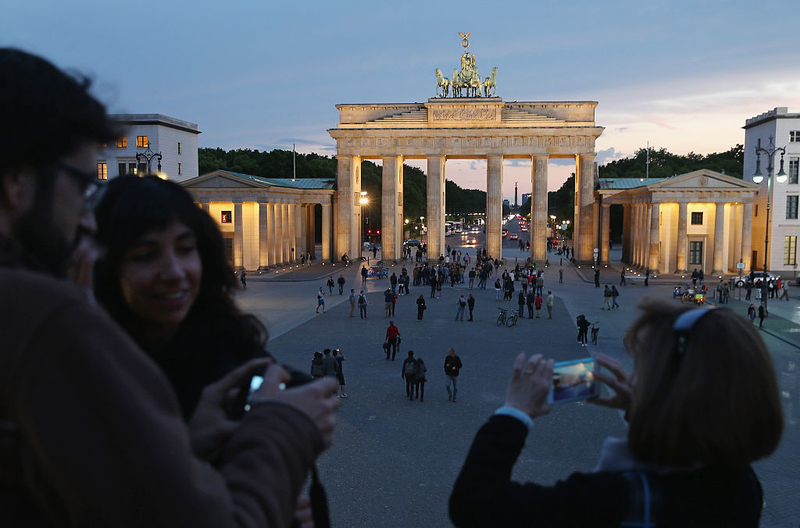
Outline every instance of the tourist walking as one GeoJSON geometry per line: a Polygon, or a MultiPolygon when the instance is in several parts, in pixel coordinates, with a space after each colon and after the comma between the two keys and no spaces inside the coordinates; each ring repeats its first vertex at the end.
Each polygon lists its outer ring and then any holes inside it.
{"type": "Polygon", "coordinates": [[[342,274],[340,274],[340,276],[337,280],[337,281],[339,288],[339,295],[343,295],[343,291],[346,281],[342,274]]]}
{"type": "Polygon", "coordinates": [[[389,360],[391,354],[391,360],[394,361],[397,352],[397,348],[400,342],[400,333],[398,328],[394,325],[394,321],[390,319],[385,336],[385,342],[389,345],[386,349],[387,360],[389,360]]]}
{"type": "Polygon", "coordinates": [[[359,305],[360,317],[362,319],[367,319],[367,300],[363,290],[361,290],[357,301],[358,307],[359,305]]]}
{"type": "Polygon", "coordinates": [[[546,300],[546,304],[548,313],[548,319],[552,319],[553,310],[554,304],[554,297],[552,293],[552,291],[548,291],[548,295],[546,300]]]}
{"type": "Polygon", "coordinates": [[[751,323],[754,324],[754,321],[756,317],[756,310],[754,304],[750,304],[747,310],[747,316],[751,323]]]}
{"type": "Polygon", "coordinates": [[[620,286],[626,286],[625,268],[623,268],[620,272],[620,286]]]}
{"type": "Polygon", "coordinates": [[[424,402],[424,386],[427,380],[426,377],[427,368],[422,358],[418,358],[416,363],[415,382],[416,396],[418,396],[420,402],[424,402]]]}
{"type": "Polygon", "coordinates": [[[614,284],[611,287],[611,291],[612,309],[615,308],[619,308],[619,306],[617,302],[617,297],[619,296],[619,292],[614,284]]]}
{"type": "Polygon", "coordinates": [[[758,308],[759,328],[763,328],[763,321],[765,318],[767,314],[763,304],[761,304],[758,308]]]}
{"type": "Polygon", "coordinates": [[[324,314],[325,304],[324,297],[325,295],[322,287],[319,287],[319,290],[317,294],[317,298],[318,304],[316,309],[316,313],[319,313],[321,307],[322,310],[323,315],[324,314]]]}
{"type": "Polygon", "coordinates": [[[457,380],[462,364],[460,358],[455,353],[454,349],[450,348],[444,362],[444,368],[447,379],[447,384],[448,400],[455,403],[457,394],[457,380]]]}
{"type": "Polygon", "coordinates": [[[600,288],[600,273],[599,268],[596,268],[594,274],[594,283],[596,288],[600,288]]]}
{"type": "Polygon", "coordinates": [[[242,285],[243,289],[246,289],[247,284],[246,283],[246,273],[245,269],[242,269],[240,272],[240,281],[242,285]]]}
{"type": "Polygon", "coordinates": [[[427,307],[426,306],[424,295],[420,294],[420,295],[416,301],[417,307],[417,320],[422,322],[424,313],[427,307]]]}
{"type": "Polygon", "coordinates": [[[357,298],[354,292],[354,289],[351,289],[349,297],[350,310],[349,317],[354,317],[354,312],[356,304],[357,298]]]}
{"type": "Polygon", "coordinates": [[[577,317],[578,335],[578,340],[581,345],[585,347],[588,346],[587,339],[588,333],[588,329],[590,325],[589,321],[586,319],[585,315],[582,314],[577,317]]]}
{"type": "Polygon", "coordinates": [[[340,391],[339,398],[347,398],[348,396],[345,392],[345,380],[343,372],[343,363],[346,359],[343,353],[340,349],[334,349],[332,352],[334,358],[337,362],[337,367],[336,374],[337,380],[339,384],[340,391]]]}
{"type": "Polygon", "coordinates": [[[468,321],[472,322],[474,320],[473,317],[473,312],[475,304],[475,299],[472,294],[469,294],[467,299],[467,303],[469,312],[469,317],[468,321]]]}
{"type": "Polygon", "coordinates": [[[333,290],[335,284],[332,276],[330,276],[327,282],[327,286],[329,289],[329,294],[333,295],[332,294],[333,290]]]}
{"type": "Polygon", "coordinates": [[[781,286],[779,300],[783,300],[784,299],[789,302],[789,298],[787,286],[787,282],[785,281],[784,281],[781,286]]]}
{"type": "Polygon", "coordinates": [[[604,303],[602,310],[611,310],[611,291],[608,285],[605,285],[603,293],[604,303]]]}
{"type": "Polygon", "coordinates": [[[389,317],[393,315],[394,297],[394,293],[391,289],[387,288],[388,289],[384,292],[385,312],[385,317],[389,317]]]}
{"type": "Polygon", "coordinates": [[[467,304],[465,297],[462,294],[457,301],[457,311],[455,319],[457,321],[459,320],[463,322],[464,318],[464,315],[467,304]]]}
{"type": "Polygon", "coordinates": [[[368,271],[366,267],[367,266],[362,266],[360,273],[361,273],[362,279],[362,284],[366,284],[368,275],[368,271]]]}
{"type": "Polygon", "coordinates": [[[416,382],[416,362],[413,350],[409,350],[408,354],[401,367],[401,379],[404,379],[406,384],[406,396],[411,400],[413,400],[414,394],[414,386],[416,382]]]}

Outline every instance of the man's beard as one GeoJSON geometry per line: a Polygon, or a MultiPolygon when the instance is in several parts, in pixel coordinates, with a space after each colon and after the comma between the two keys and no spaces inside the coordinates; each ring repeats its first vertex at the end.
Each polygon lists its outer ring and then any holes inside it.
{"type": "Polygon", "coordinates": [[[32,260],[34,265],[58,277],[65,277],[68,269],[75,240],[65,240],[56,226],[52,225],[49,209],[33,207],[16,219],[12,225],[12,236],[25,253],[25,258],[32,260]]]}

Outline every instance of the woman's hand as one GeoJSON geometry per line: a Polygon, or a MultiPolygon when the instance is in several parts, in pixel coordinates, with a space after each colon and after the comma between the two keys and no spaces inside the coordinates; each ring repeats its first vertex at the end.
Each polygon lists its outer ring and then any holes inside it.
{"type": "Polygon", "coordinates": [[[520,353],[515,360],[513,373],[508,388],[505,402],[505,406],[514,408],[524,412],[533,418],[549,413],[552,408],[546,402],[552,383],[553,360],[543,360],[540,354],[534,355],[526,362],[524,353],[520,353]]]}
{"type": "Polygon", "coordinates": [[[615,391],[612,396],[601,397],[599,396],[586,401],[598,405],[628,411],[630,406],[632,397],[631,378],[619,362],[603,354],[597,354],[595,358],[599,364],[611,372],[613,376],[599,371],[595,373],[596,378],[615,391]]]}
{"type": "Polygon", "coordinates": [[[198,457],[208,460],[213,457],[222,445],[238,426],[238,422],[228,419],[226,411],[227,406],[237,394],[231,392],[241,385],[257,368],[270,365],[272,359],[266,358],[257,358],[245,363],[224,376],[216,382],[205,387],[197,406],[189,422],[189,433],[193,450],[198,457]]]}

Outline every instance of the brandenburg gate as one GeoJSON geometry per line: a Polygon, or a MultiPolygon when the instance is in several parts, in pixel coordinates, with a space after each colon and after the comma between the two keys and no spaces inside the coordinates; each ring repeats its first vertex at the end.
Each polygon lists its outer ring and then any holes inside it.
{"type": "Polygon", "coordinates": [[[577,261],[591,261],[598,238],[598,209],[594,198],[597,178],[595,167],[595,142],[604,129],[595,124],[595,102],[506,102],[492,94],[496,69],[480,84],[474,56],[466,52],[468,34],[462,35],[465,52],[461,58],[461,71],[455,70],[452,83],[437,70],[437,88],[441,89],[439,96],[422,103],[394,104],[341,104],[336,106],[340,114],[338,126],[328,131],[337,144],[337,193],[334,223],[334,254],[339,259],[344,252],[353,257],[360,255],[361,211],[361,160],[380,159],[383,165],[381,207],[382,252],[384,260],[393,260],[402,256],[403,218],[403,164],[405,159],[425,159],[427,163],[427,257],[434,260],[444,253],[445,161],[449,159],[487,159],[486,249],[488,255],[500,259],[502,243],[502,191],[504,159],[532,159],[531,182],[532,186],[531,257],[536,263],[546,260],[548,160],[564,158],[575,159],[576,188],[573,244],[577,261]]]}

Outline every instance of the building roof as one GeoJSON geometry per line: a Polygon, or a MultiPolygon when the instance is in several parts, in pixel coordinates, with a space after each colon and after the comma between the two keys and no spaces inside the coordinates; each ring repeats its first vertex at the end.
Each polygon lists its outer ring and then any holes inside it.
{"type": "Polygon", "coordinates": [[[600,189],[617,190],[623,190],[646,186],[655,184],[667,178],[646,178],[642,179],[638,178],[616,178],[614,179],[600,179],[599,182],[600,189]]]}
{"type": "Polygon", "coordinates": [[[294,179],[288,178],[268,178],[240,173],[231,171],[221,170],[217,172],[222,172],[255,182],[264,185],[287,188],[302,189],[333,189],[335,185],[335,179],[315,178],[298,178],[294,179]]]}
{"type": "Polygon", "coordinates": [[[745,129],[751,128],[760,124],[779,119],[796,119],[800,118],[800,113],[789,113],[787,107],[777,107],[772,110],[766,112],[752,118],[747,119],[744,128],[745,129]]]}
{"type": "Polygon", "coordinates": [[[159,125],[196,134],[200,134],[197,124],[171,117],[159,114],[112,114],[108,117],[119,123],[133,125],[159,125]]]}

